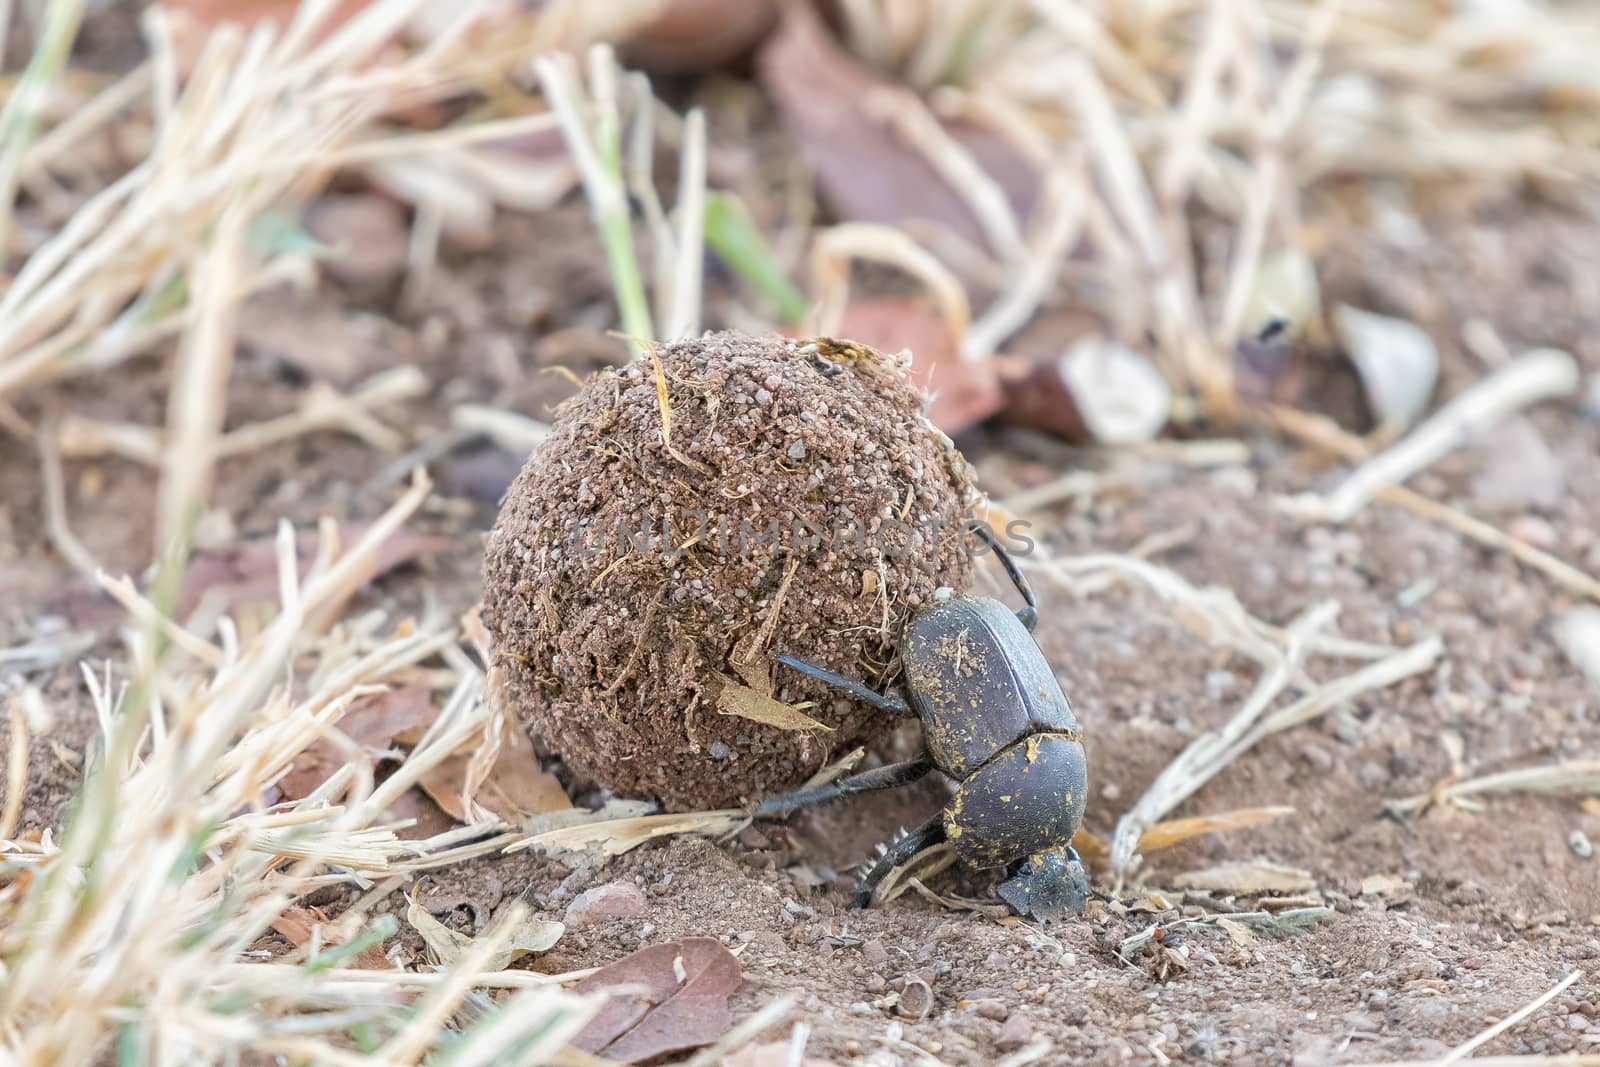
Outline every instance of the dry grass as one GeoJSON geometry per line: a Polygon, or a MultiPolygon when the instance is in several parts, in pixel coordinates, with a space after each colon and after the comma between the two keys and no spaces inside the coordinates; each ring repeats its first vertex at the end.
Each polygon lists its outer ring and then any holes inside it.
{"type": "MultiPolygon", "coordinates": [[[[277,541],[282,609],[272,624],[242,643],[225,623],[216,644],[175,629],[127,584],[106,582],[154,625],[136,632],[128,655],[136,670],[130,687],[118,694],[91,680],[100,726],[75,814],[61,833],[0,841],[7,879],[0,896],[0,941],[7,977],[0,995],[0,1039],[15,1063],[90,1062],[111,1052],[155,1064],[254,1054],[354,1063],[365,1046],[384,1062],[415,1063],[436,1049],[463,997],[486,980],[497,934],[481,938],[481,949],[438,977],[393,968],[352,972],[353,954],[391,934],[394,921],[376,910],[409,874],[459,858],[462,844],[494,827],[470,827],[422,841],[401,840],[385,813],[392,802],[465,740],[493,729],[480,672],[457,649],[453,626],[367,617],[322,633],[313,622],[345,598],[363,572],[365,556],[422,505],[429,485],[421,479],[358,542],[341,552],[330,537],[305,580],[298,579],[293,531],[285,524],[277,541]],[[380,785],[354,761],[300,802],[268,803],[272,784],[314,740],[336,735],[339,717],[358,697],[381,692],[425,664],[455,681],[442,714],[403,765],[380,785]],[[268,963],[253,948],[287,906],[317,887],[342,884],[368,889],[318,946],[268,963]],[[164,656],[152,652],[158,626],[178,637],[164,656]]],[[[541,1062],[578,1028],[597,1005],[543,985],[520,991],[459,1035],[471,1062],[495,1062],[509,1050],[527,1048],[518,1062],[541,1062]]],[[[26,775],[13,775],[7,797],[20,796],[26,775]]]]}
{"type": "MultiPolygon", "coordinates": [[[[1037,215],[1022,227],[1042,238],[1026,247],[1007,237],[1013,227],[989,202],[990,175],[968,173],[966,153],[933,137],[910,138],[985,224],[1004,279],[972,342],[975,351],[992,352],[1015,327],[1005,308],[1019,287],[1041,287],[1037,302],[1091,306],[1126,342],[1141,343],[1152,334],[1164,369],[1179,393],[1197,392],[1201,411],[1216,417],[1234,412],[1232,346],[1263,324],[1247,320],[1262,264],[1281,253],[1313,251],[1302,219],[1306,202],[1333,207],[1321,183],[1335,177],[1474,182],[1484,192],[1534,178],[1546,189],[1575,189],[1600,173],[1600,125],[1593,121],[1596,90],[1580,58],[1600,46],[1600,17],[1583,5],[1549,5],[1501,19],[1484,10],[1415,0],[1217,0],[1199,5],[1092,5],[1069,0],[1033,0],[1012,4],[852,0],[841,5],[848,45],[868,65],[922,92],[932,113],[986,124],[1044,176],[1037,215]],[[1190,261],[1195,214],[1207,213],[1231,223],[1232,241],[1214,267],[1190,261]],[[1073,232],[1062,206],[1082,200],[1083,232],[1073,232]],[[1053,279],[1067,251],[1075,254],[1072,273],[1053,279]],[[1072,165],[1079,143],[1087,148],[1088,169],[1072,165]]],[[[955,270],[983,274],[978,262],[950,262],[955,270]]]]}

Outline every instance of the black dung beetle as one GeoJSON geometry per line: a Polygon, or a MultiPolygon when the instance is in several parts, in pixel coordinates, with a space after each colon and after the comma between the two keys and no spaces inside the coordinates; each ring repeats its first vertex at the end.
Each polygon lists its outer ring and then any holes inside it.
{"type": "Polygon", "coordinates": [[[757,805],[756,814],[778,814],[830,799],[909,783],[936,769],[959,782],[955,796],[942,812],[892,845],[865,874],[851,898],[851,907],[866,907],[883,877],[922,849],[947,839],[960,859],[976,868],[1014,868],[998,892],[1018,914],[1045,921],[1081,911],[1090,893],[1087,875],[1070,842],[1083,817],[1087,788],[1086,760],[1077,719],[1032,634],[1038,607],[1029,584],[986,526],[972,528],[992,548],[1027,605],[1015,614],[993,598],[955,597],[924,607],[911,617],[900,650],[904,681],[899,691],[880,694],[854,681],[786,654],[777,661],[879,708],[921,717],[927,750],[924,756],[851,776],[823,786],[768,798],[757,805]]]}

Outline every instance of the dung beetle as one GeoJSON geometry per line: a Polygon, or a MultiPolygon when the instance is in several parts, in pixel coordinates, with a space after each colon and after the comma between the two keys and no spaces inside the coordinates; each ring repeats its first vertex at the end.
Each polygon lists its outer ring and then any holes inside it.
{"type": "Polygon", "coordinates": [[[1020,915],[1046,921],[1081,912],[1090,893],[1087,875],[1071,841],[1082,820],[1087,790],[1086,760],[1078,724],[1067,699],[1032,635],[1038,606],[1030,585],[987,527],[975,524],[973,530],[995,553],[1027,606],[1015,613],[990,597],[953,596],[918,610],[909,621],[899,651],[904,683],[886,694],[790,655],[779,655],[776,661],[878,708],[922,719],[926,752],[916,759],[888,765],[817,787],[767,798],[756,806],[755,814],[779,814],[837,797],[902,785],[937,770],[959,782],[954,796],[943,811],[890,846],[861,878],[849,906],[868,906],[881,879],[927,846],[948,840],[960,860],[977,869],[1007,867],[1011,876],[998,887],[1001,897],[1020,915]]]}

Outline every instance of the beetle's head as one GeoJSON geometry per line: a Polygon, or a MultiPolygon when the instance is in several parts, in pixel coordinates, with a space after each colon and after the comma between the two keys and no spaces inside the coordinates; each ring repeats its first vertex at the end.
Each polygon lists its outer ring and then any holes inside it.
{"type": "Polygon", "coordinates": [[[1024,862],[1015,875],[999,886],[999,894],[1021,917],[1050,922],[1081,914],[1092,892],[1085,869],[1076,851],[1069,846],[1058,846],[1034,855],[1024,862]]]}

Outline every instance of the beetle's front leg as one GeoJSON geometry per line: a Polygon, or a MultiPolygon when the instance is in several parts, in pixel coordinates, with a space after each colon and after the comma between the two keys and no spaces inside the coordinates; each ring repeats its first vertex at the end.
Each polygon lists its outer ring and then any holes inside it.
{"type": "Polygon", "coordinates": [[[906,863],[923,849],[942,842],[945,838],[944,817],[942,811],[888,848],[872,867],[864,874],[853,891],[848,906],[852,908],[864,908],[871,904],[877,887],[892,870],[906,863]]]}
{"type": "Polygon", "coordinates": [[[1093,893],[1080,857],[1069,844],[1048,849],[1023,861],[1013,876],[999,886],[999,895],[1020,916],[1045,922],[1058,921],[1068,916],[1081,914],[1088,899],[1093,893]]]}
{"type": "Polygon", "coordinates": [[[924,756],[917,759],[887,765],[840,779],[832,783],[765,798],[754,805],[753,814],[760,816],[786,813],[802,807],[817,804],[840,797],[894,787],[916,781],[934,770],[931,758],[924,756]]]}

